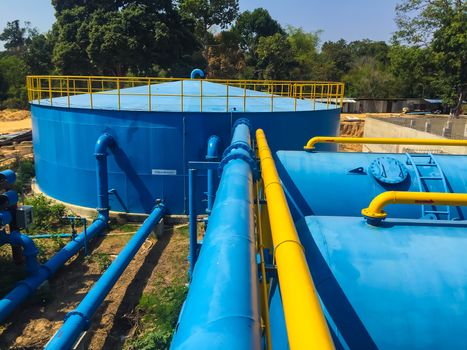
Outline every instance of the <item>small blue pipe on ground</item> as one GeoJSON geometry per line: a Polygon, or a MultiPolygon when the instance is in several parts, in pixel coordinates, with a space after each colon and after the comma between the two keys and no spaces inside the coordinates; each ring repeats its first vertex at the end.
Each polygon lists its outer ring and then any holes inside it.
{"type": "Polygon", "coordinates": [[[155,226],[161,219],[165,212],[165,205],[159,204],[151,213],[137,232],[131,239],[93,287],[74,311],[68,313],[62,326],[47,345],[45,349],[59,349],[63,350],[72,348],[83,331],[89,327],[91,318],[124,271],[136,254],[155,226]]]}
{"type": "Polygon", "coordinates": [[[39,234],[31,235],[27,236],[30,237],[32,239],[36,239],[55,238],[68,238],[73,236],[72,234],[64,233],[59,233],[55,234],[39,234]]]}
{"type": "Polygon", "coordinates": [[[187,298],[179,318],[179,323],[171,345],[171,349],[261,349],[261,330],[258,294],[258,278],[254,230],[253,199],[253,163],[249,127],[247,121],[239,120],[235,126],[231,145],[227,149],[221,164],[223,171],[209,223],[194,270],[187,298]]]}
{"type": "Polygon", "coordinates": [[[48,261],[39,268],[35,274],[19,282],[15,288],[0,301],[0,323],[6,320],[9,315],[41,286],[44,282],[52,277],[70,258],[76,254],[85,246],[87,241],[92,239],[106,229],[108,225],[109,213],[107,162],[107,148],[115,146],[115,142],[112,136],[106,133],[101,136],[96,142],[95,153],[97,164],[97,169],[98,211],[99,213],[97,218],[86,231],[79,234],[48,261]]]}

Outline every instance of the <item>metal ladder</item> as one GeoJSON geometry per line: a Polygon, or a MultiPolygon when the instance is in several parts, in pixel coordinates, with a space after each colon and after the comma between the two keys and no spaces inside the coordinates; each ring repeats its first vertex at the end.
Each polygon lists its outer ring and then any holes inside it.
{"type": "MultiPolygon", "coordinates": [[[[442,170],[431,153],[427,154],[412,154],[406,153],[407,159],[407,165],[412,165],[416,176],[419,189],[420,192],[439,192],[450,193],[445,176],[442,170]]],[[[431,217],[440,220],[451,220],[451,210],[450,206],[436,206],[421,204],[422,213],[422,217],[431,217]]]]}

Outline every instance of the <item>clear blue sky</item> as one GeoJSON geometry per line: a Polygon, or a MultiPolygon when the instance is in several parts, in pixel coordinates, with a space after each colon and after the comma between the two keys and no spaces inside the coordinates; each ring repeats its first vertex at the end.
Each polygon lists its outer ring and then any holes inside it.
{"type": "MultiPolygon", "coordinates": [[[[343,38],[349,41],[367,38],[374,40],[389,40],[395,29],[394,18],[394,9],[396,4],[399,0],[267,0],[240,0],[241,11],[262,7],[266,8],[274,18],[284,25],[289,24],[297,27],[301,27],[308,31],[323,30],[322,41],[330,40],[334,41],[343,38]]],[[[36,27],[42,32],[49,30],[54,20],[54,11],[50,0],[0,0],[0,31],[4,28],[7,22],[17,19],[31,22],[32,27],[36,27]]]]}

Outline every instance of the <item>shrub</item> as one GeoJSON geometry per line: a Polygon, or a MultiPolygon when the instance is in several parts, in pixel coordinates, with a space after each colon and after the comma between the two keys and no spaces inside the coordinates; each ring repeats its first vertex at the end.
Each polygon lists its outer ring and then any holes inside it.
{"type": "Polygon", "coordinates": [[[40,194],[24,198],[24,203],[33,206],[34,213],[34,217],[33,224],[28,230],[29,232],[46,231],[51,231],[55,227],[59,225],[61,221],[63,216],[67,214],[66,208],[63,204],[55,203],[41,194],[40,194]]]}

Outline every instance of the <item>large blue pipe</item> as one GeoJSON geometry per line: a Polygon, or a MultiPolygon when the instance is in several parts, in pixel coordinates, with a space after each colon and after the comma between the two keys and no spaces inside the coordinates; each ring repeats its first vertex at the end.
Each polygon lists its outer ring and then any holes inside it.
{"type": "Polygon", "coordinates": [[[62,326],[47,345],[45,349],[71,349],[83,331],[89,327],[90,321],[93,315],[136,254],[155,226],[163,216],[165,212],[165,205],[159,204],[151,213],[140,228],[97,282],[74,311],[68,313],[62,326]]]}
{"type": "Polygon", "coordinates": [[[187,298],[181,313],[178,326],[170,349],[259,349],[261,345],[257,266],[255,256],[255,247],[253,209],[253,184],[252,157],[249,126],[241,120],[235,127],[231,145],[227,150],[221,164],[223,171],[209,223],[194,271],[187,298]]]}
{"type": "Polygon", "coordinates": [[[106,149],[115,145],[115,141],[110,134],[104,134],[96,141],[95,154],[97,162],[97,172],[98,210],[99,214],[97,218],[87,230],[86,233],[82,232],[71,241],[49,260],[39,268],[35,274],[19,282],[15,288],[0,301],[0,323],[6,319],[16,307],[23,303],[42,283],[50,278],[73,256],[90,240],[103,231],[107,226],[109,215],[108,195],[107,154],[106,149]]]}

